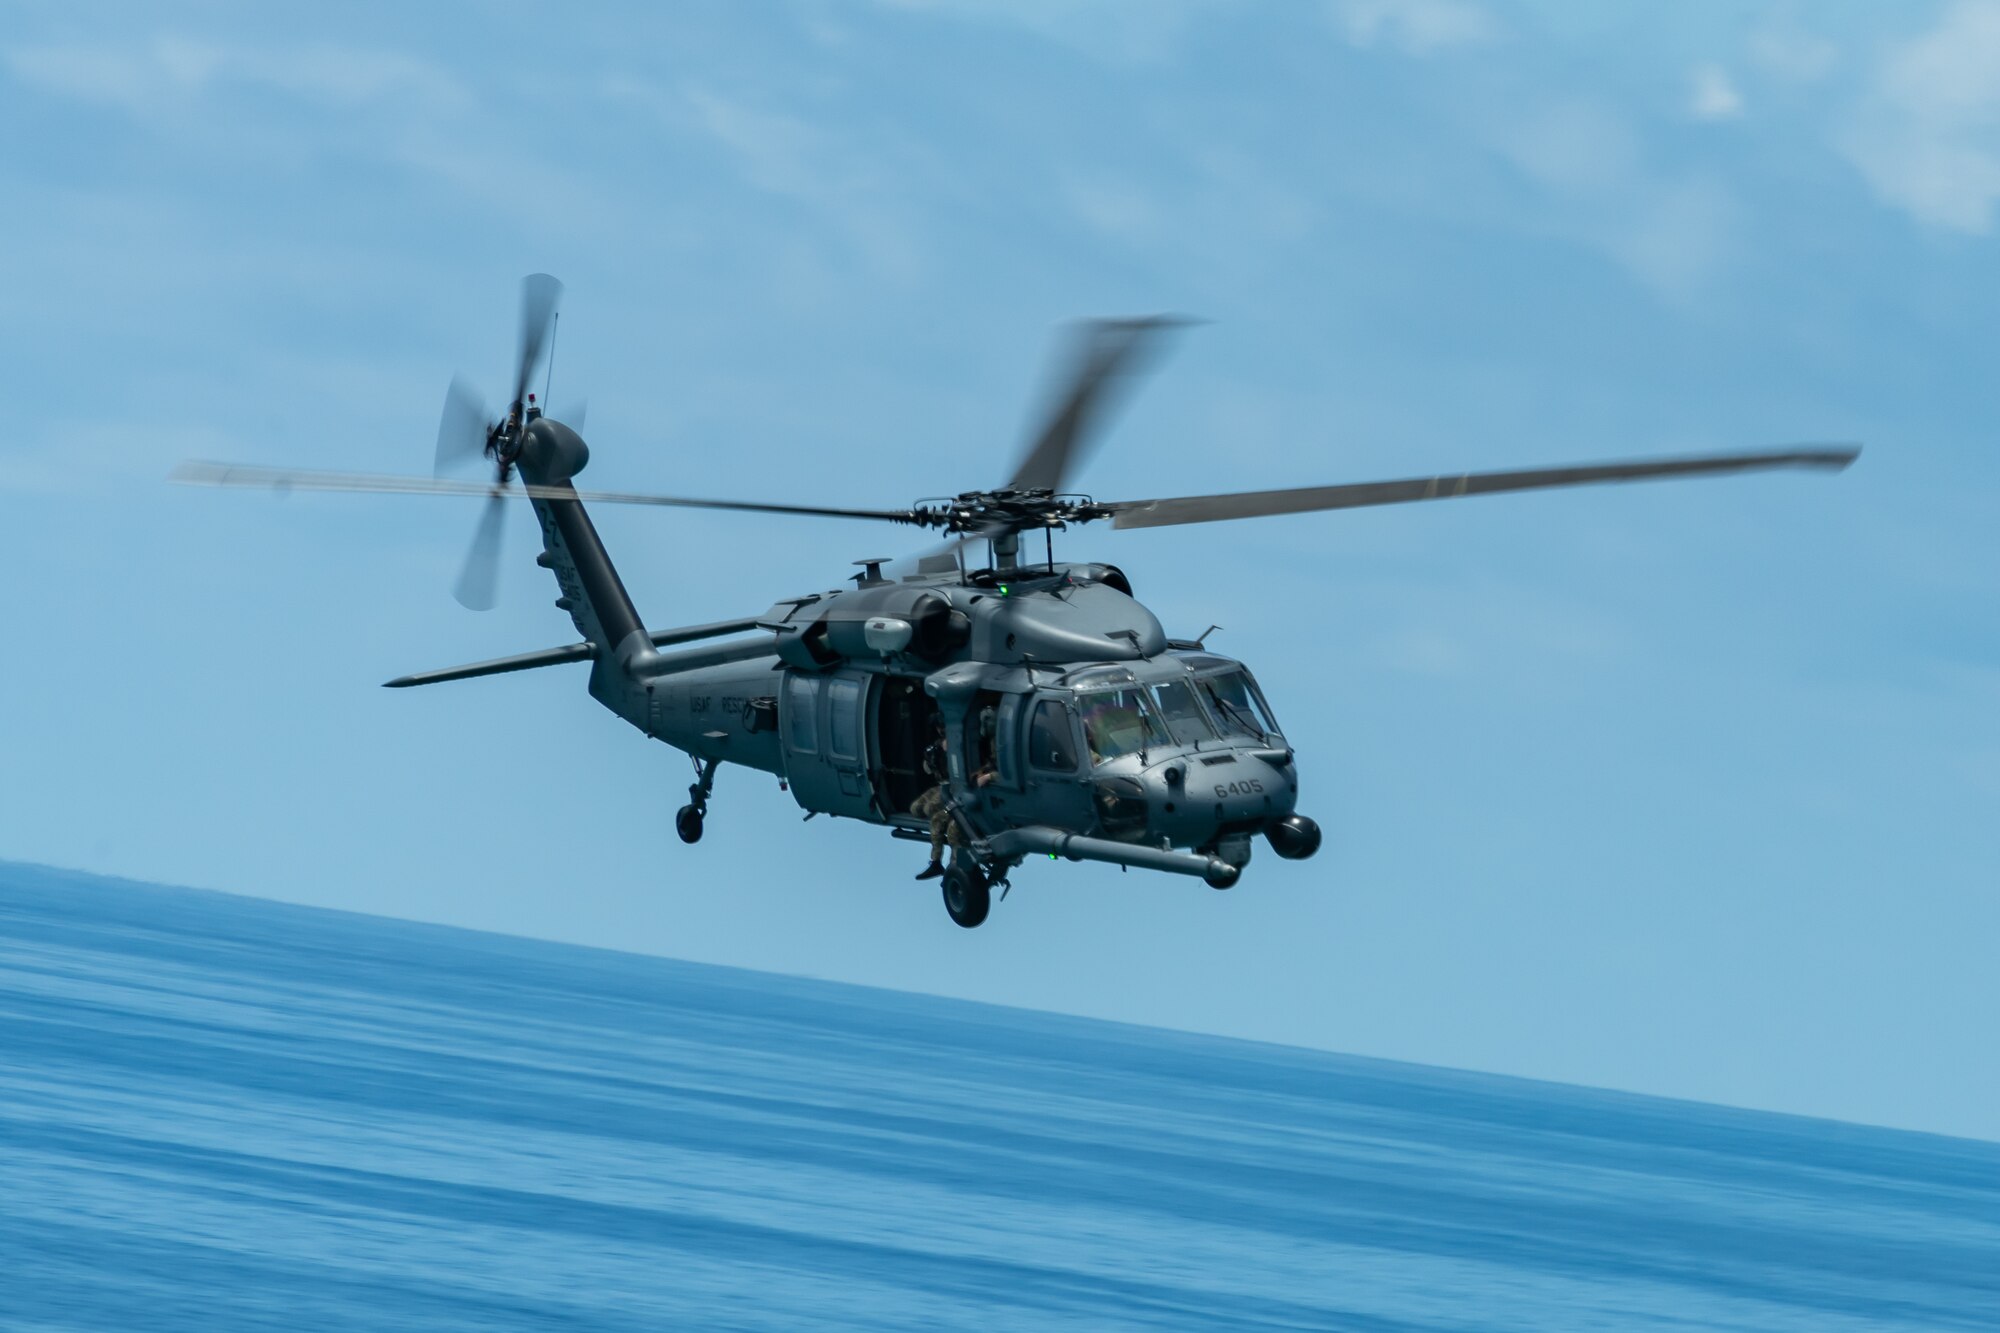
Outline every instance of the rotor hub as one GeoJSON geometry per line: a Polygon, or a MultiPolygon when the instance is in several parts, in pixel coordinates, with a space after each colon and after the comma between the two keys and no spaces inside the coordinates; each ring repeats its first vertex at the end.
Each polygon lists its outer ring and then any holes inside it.
{"type": "Polygon", "coordinates": [[[1059,494],[1047,489],[1000,489],[965,492],[945,499],[921,501],[912,508],[912,522],[956,534],[976,534],[1064,527],[1110,516],[1112,511],[1081,494],[1059,494]]]}

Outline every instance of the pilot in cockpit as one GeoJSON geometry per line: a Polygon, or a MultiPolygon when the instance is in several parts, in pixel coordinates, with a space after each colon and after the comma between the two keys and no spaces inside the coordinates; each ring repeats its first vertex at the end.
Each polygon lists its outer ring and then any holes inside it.
{"type": "Polygon", "coordinates": [[[1088,698],[1083,715],[1086,738],[1093,766],[1144,747],[1150,740],[1157,744],[1157,739],[1149,735],[1148,719],[1143,716],[1139,705],[1131,690],[1101,693],[1088,698]]]}

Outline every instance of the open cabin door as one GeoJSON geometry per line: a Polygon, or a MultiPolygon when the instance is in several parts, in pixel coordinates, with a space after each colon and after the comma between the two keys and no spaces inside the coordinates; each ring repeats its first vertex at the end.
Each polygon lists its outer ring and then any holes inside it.
{"type": "Polygon", "coordinates": [[[884,819],[908,814],[913,803],[933,782],[923,771],[923,756],[930,743],[938,710],[935,701],[925,693],[922,676],[889,675],[879,678],[870,737],[874,747],[872,777],[880,814],[884,819]]]}

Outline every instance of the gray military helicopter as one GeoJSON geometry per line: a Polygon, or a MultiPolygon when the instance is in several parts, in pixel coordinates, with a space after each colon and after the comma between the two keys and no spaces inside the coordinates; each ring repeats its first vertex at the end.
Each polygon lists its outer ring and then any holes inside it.
{"type": "Polygon", "coordinates": [[[588,661],[590,695],[637,729],[692,756],[697,774],[675,824],[684,842],[699,841],[719,766],[731,763],[777,775],[804,810],[886,825],[898,838],[929,839],[930,823],[910,810],[934,784],[923,761],[941,725],[948,773],[941,787],[955,852],[940,884],[952,921],[975,928],[1022,861],[1038,855],[1194,875],[1221,890],[1235,884],[1260,834],[1281,858],[1310,858],[1322,843],[1318,824],[1298,812],[1299,760],[1248,667],[1193,640],[1170,638],[1116,565],[1056,561],[1052,533],[1103,519],[1116,529],[1185,524],[1596,483],[1791,468],[1844,469],[1860,452],[1849,446],[1634,461],[1253,492],[1105,502],[1067,489],[1072,470],[1117,393],[1179,321],[1157,318],[1085,323],[1042,425],[1003,485],[887,510],[580,491],[572,484],[590,457],[578,430],[542,412],[528,386],[550,347],[562,285],[541,273],[526,279],[512,395],[505,416],[492,421],[462,379],[447,391],[433,478],[375,476],[190,462],[175,470],[176,481],[266,488],[487,496],[457,593],[469,607],[491,606],[504,512],[512,497],[525,497],[541,524],[542,554],[582,642],[388,681],[394,689],[588,661]],[[949,540],[901,573],[886,559],[861,560],[852,586],[782,598],[760,616],[656,631],[642,622],[585,509],[586,501],[851,518],[931,529],[949,540]],[[493,479],[463,482],[442,474],[464,461],[484,461],[493,479]],[[1042,533],[1041,561],[1022,538],[1042,533]]]}

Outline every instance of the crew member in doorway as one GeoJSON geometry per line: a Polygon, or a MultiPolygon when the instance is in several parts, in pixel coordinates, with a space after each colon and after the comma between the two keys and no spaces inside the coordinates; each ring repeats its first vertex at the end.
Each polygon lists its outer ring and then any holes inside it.
{"type": "Polygon", "coordinates": [[[945,785],[948,780],[948,755],[942,717],[934,715],[931,741],[921,758],[922,771],[931,783],[911,806],[911,813],[928,821],[930,826],[930,861],[915,877],[920,880],[936,879],[944,873],[942,854],[950,830],[951,818],[945,799],[945,785]]]}
{"type": "MultiPolygon", "coordinates": [[[[941,717],[933,717],[933,738],[922,759],[923,771],[933,784],[911,805],[911,813],[930,822],[930,862],[914,877],[920,881],[936,878],[944,873],[943,850],[948,841],[955,854],[965,847],[965,836],[950,807],[947,791],[949,780],[949,758],[945,727],[941,717]]],[[[972,777],[973,787],[984,787],[996,779],[997,771],[989,760],[972,777]]]]}

